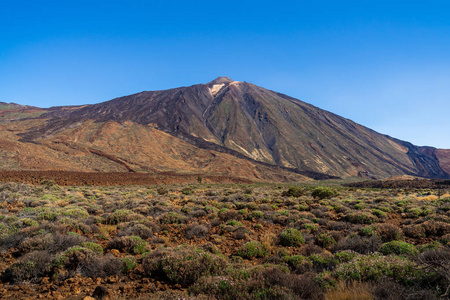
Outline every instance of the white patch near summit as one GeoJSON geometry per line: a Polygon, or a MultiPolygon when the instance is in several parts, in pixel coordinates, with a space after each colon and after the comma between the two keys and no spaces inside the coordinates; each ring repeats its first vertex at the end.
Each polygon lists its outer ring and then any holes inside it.
{"type": "Polygon", "coordinates": [[[214,95],[226,84],[216,84],[211,87],[213,88],[210,88],[210,92],[213,96],[214,95]]]}

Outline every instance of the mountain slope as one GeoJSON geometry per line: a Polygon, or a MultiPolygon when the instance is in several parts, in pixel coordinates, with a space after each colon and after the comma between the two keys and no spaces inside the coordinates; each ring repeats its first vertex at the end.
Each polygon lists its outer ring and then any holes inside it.
{"type": "Polygon", "coordinates": [[[143,172],[162,175],[179,174],[217,175],[238,178],[244,178],[254,181],[302,181],[310,179],[298,173],[291,172],[275,166],[266,166],[235,157],[229,154],[209,150],[201,149],[168,134],[150,127],[127,121],[120,124],[114,121],[96,122],[89,120],[78,123],[49,136],[38,138],[31,142],[21,142],[19,134],[28,132],[32,128],[40,128],[46,125],[47,119],[30,119],[0,123],[0,154],[1,170],[59,170],[83,172],[143,172]]]}
{"type": "Polygon", "coordinates": [[[161,91],[143,92],[97,104],[75,107],[54,107],[40,117],[46,119],[46,123],[22,134],[22,141],[34,141],[77,126],[88,120],[99,122],[112,121],[122,123],[128,121],[159,130],[181,139],[199,148],[227,153],[240,158],[297,170],[322,173],[338,176],[370,176],[385,177],[404,174],[428,177],[448,177],[448,169],[440,163],[438,155],[431,148],[417,147],[409,143],[385,136],[349,120],[285,95],[268,90],[246,82],[238,82],[225,77],[220,77],[209,83],[161,91]]]}

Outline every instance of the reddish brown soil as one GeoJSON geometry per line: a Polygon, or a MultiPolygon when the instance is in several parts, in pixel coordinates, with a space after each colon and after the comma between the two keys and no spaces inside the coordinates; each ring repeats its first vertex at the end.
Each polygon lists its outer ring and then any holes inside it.
{"type": "Polygon", "coordinates": [[[423,189],[427,189],[450,188],[450,180],[441,180],[419,179],[415,179],[413,180],[385,180],[367,181],[352,183],[345,184],[344,186],[352,187],[365,188],[385,188],[387,189],[394,188],[423,189]]]}
{"type": "Polygon", "coordinates": [[[198,183],[199,175],[202,179],[202,182],[207,183],[252,183],[249,179],[227,176],[205,176],[198,174],[178,174],[169,172],[157,174],[135,173],[106,173],[84,172],[50,171],[0,171],[0,182],[19,182],[31,184],[38,184],[45,180],[53,180],[56,184],[65,186],[74,185],[143,185],[168,184],[181,183],[198,183]]]}

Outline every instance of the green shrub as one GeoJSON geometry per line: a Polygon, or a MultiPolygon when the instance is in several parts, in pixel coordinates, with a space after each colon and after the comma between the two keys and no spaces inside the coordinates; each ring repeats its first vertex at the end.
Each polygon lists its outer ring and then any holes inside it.
{"type": "Polygon", "coordinates": [[[299,246],[305,242],[305,241],[301,232],[296,229],[292,228],[288,228],[281,232],[279,236],[280,244],[284,246],[299,246]]]}
{"type": "Polygon", "coordinates": [[[241,209],[237,212],[239,213],[243,215],[249,214],[248,213],[247,209],[241,209]]]}
{"type": "Polygon", "coordinates": [[[341,262],[348,262],[352,260],[357,254],[356,252],[349,250],[343,250],[345,251],[340,251],[336,253],[335,252],[335,257],[341,262]]]}
{"type": "Polygon", "coordinates": [[[38,226],[39,224],[38,222],[32,219],[28,218],[25,218],[20,220],[24,226],[30,227],[34,226],[38,226]]]}
{"type": "Polygon", "coordinates": [[[251,214],[251,217],[254,218],[258,218],[258,219],[263,217],[263,212],[258,210],[257,211],[253,211],[251,214]]]}
{"type": "Polygon", "coordinates": [[[185,247],[183,248],[167,249],[154,251],[145,256],[142,264],[145,274],[152,277],[161,276],[174,283],[185,285],[190,285],[196,282],[201,277],[219,275],[223,272],[227,265],[227,262],[220,256],[205,252],[201,250],[191,247],[185,247]]]}
{"type": "Polygon", "coordinates": [[[240,222],[235,220],[231,220],[227,222],[227,225],[233,226],[237,227],[235,226],[242,226],[244,225],[240,222]]]}
{"type": "Polygon", "coordinates": [[[304,188],[297,187],[293,186],[295,187],[290,187],[288,190],[283,192],[282,195],[282,196],[289,197],[300,197],[304,195],[306,191],[304,188]]]}
{"type": "Polygon", "coordinates": [[[303,227],[308,233],[316,231],[318,228],[319,227],[315,224],[309,223],[307,223],[303,225],[303,227]]]}
{"type": "Polygon", "coordinates": [[[160,218],[160,223],[165,224],[180,224],[185,222],[186,221],[186,217],[175,212],[169,212],[165,214],[160,218]]]}
{"type": "Polygon", "coordinates": [[[134,213],[130,210],[126,209],[119,209],[114,212],[106,217],[106,221],[105,219],[106,224],[110,224],[114,225],[119,224],[119,223],[128,221],[129,214],[130,215],[134,213]]]}
{"type": "Polygon", "coordinates": [[[123,258],[121,258],[122,266],[122,271],[123,273],[127,273],[130,271],[134,270],[137,266],[137,261],[135,257],[131,256],[127,256],[123,258]]]}
{"type": "Polygon", "coordinates": [[[437,241],[433,241],[424,245],[419,246],[418,249],[420,253],[430,250],[436,250],[444,246],[439,242],[437,241]]]}
{"type": "Polygon", "coordinates": [[[385,219],[387,216],[387,214],[383,211],[379,209],[372,209],[371,211],[373,215],[374,215],[381,219],[385,219]]]}
{"type": "Polygon", "coordinates": [[[102,246],[98,244],[91,242],[85,242],[81,244],[81,246],[91,250],[95,253],[100,255],[103,254],[104,250],[102,246]]]}
{"type": "Polygon", "coordinates": [[[316,270],[319,270],[330,269],[337,265],[338,261],[338,260],[331,255],[323,254],[313,254],[308,257],[308,259],[313,265],[316,270]]]}
{"type": "Polygon", "coordinates": [[[360,234],[364,236],[371,236],[376,235],[375,227],[372,225],[368,226],[362,227],[359,229],[360,234]]]}
{"type": "Polygon", "coordinates": [[[415,255],[419,252],[418,251],[415,246],[406,242],[398,241],[392,241],[383,244],[380,249],[380,252],[385,255],[393,254],[400,255],[415,255]]]}
{"type": "Polygon", "coordinates": [[[309,207],[307,205],[303,204],[298,204],[300,205],[295,206],[296,209],[300,211],[307,211],[309,207]]]}
{"type": "Polygon", "coordinates": [[[79,218],[85,218],[89,217],[89,213],[84,209],[79,207],[70,207],[66,209],[64,209],[61,211],[62,215],[69,217],[78,219],[79,218]]]}
{"type": "Polygon", "coordinates": [[[374,223],[378,221],[378,218],[371,214],[372,213],[362,212],[357,212],[359,213],[354,213],[347,215],[347,220],[352,223],[357,224],[370,224],[374,223]]]}
{"type": "Polygon", "coordinates": [[[418,268],[416,264],[402,257],[394,256],[383,256],[374,254],[370,255],[359,255],[349,262],[338,265],[332,274],[337,278],[345,280],[354,280],[358,281],[377,280],[383,278],[390,278],[404,284],[411,284],[421,282],[426,279],[426,273],[418,268]]]}
{"type": "Polygon", "coordinates": [[[251,259],[252,258],[262,258],[268,255],[267,251],[263,245],[259,242],[255,241],[251,241],[247,243],[246,243],[240,247],[237,251],[237,255],[243,258],[251,259]]]}
{"type": "Polygon", "coordinates": [[[54,221],[58,218],[59,214],[57,211],[48,210],[48,209],[44,211],[43,211],[38,214],[37,219],[42,220],[54,221]]]}
{"type": "Polygon", "coordinates": [[[313,198],[316,198],[321,200],[323,199],[335,197],[338,195],[338,192],[335,190],[331,188],[327,187],[317,187],[313,189],[311,194],[313,198]]]}
{"type": "Polygon", "coordinates": [[[292,270],[298,273],[303,273],[310,270],[312,266],[312,262],[302,255],[295,255],[293,256],[288,256],[283,259],[288,265],[292,270]]]}
{"type": "Polygon", "coordinates": [[[181,192],[182,192],[183,195],[191,195],[193,193],[193,189],[190,187],[186,187],[184,188],[183,188],[181,192]]]}
{"type": "Polygon", "coordinates": [[[147,242],[145,241],[141,238],[137,236],[132,236],[130,237],[134,242],[135,243],[132,249],[132,253],[135,254],[144,254],[142,253],[146,252],[147,242]]]}
{"type": "Polygon", "coordinates": [[[334,238],[327,233],[322,233],[324,234],[319,234],[319,235],[315,237],[315,242],[317,245],[327,249],[336,244],[337,243],[334,238]]]}
{"type": "Polygon", "coordinates": [[[362,209],[366,208],[366,204],[362,203],[359,203],[355,205],[354,208],[358,210],[362,210],[362,209]]]}

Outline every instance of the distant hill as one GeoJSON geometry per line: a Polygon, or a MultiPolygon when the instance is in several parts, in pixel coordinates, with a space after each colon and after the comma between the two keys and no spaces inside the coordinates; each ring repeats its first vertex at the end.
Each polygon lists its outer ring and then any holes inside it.
{"type": "Polygon", "coordinates": [[[21,118],[0,118],[0,157],[3,163],[0,168],[11,170],[16,169],[90,171],[109,171],[200,173],[242,177],[264,181],[289,181],[349,176],[383,178],[400,175],[407,175],[431,178],[450,178],[450,150],[421,147],[384,135],[344,118],[283,94],[268,90],[250,83],[234,81],[227,77],[220,77],[208,83],[160,91],[143,92],[92,105],[65,107],[54,107],[49,109],[17,108],[22,114],[21,118]]]}

